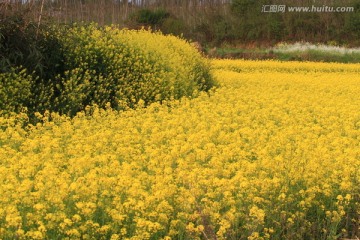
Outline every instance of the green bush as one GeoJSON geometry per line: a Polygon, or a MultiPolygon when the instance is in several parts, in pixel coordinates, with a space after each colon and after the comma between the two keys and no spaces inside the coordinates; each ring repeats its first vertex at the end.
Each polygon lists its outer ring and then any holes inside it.
{"type": "Polygon", "coordinates": [[[50,79],[59,73],[63,71],[61,47],[59,42],[56,36],[54,36],[54,28],[47,23],[39,25],[28,19],[28,12],[19,10],[8,16],[0,11],[0,71],[4,72],[8,71],[13,67],[21,66],[27,69],[29,73],[33,73],[43,79],[50,79]]]}
{"type": "Polygon", "coordinates": [[[29,12],[25,10],[19,10],[5,14],[5,11],[0,11],[0,69],[1,79],[0,86],[4,99],[1,100],[3,104],[7,102],[6,104],[1,106],[0,110],[10,110],[17,111],[24,106],[29,110],[29,114],[38,111],[43,112],[48,109],[53,109],[52,103],[55,97],[54,92],[54,80],[56,75],[63,74],[64,70],[62,47],[56,34],[58,30],[43,23],[39,26],[30,20],[29,12]],[[5,94],[8,94],[5,101],[5,94]],[[20,95],[23,97],[20,102],[20,95]],[[9,90],[4,91],[4,89],[13,89],[9,90]],[[9,103],[8,107],[4,106],[9,103]]]}
{"type": "Polygon", "coordinates": [[[188,29],[188,27],[185,22],[181,19],[173,17],[169,17],[164,20],[161,26],[161,31],[166,34],[172,34],[178,36],[187,35],[188,33],[187,27],[188,29]]]}
{"type": "Polygon", "coordinates": [[[136,22],[136,23],[141,24],[148,26],[150,26],[156,29],[159,26],[168,18],[169,18],[170,14],[166,11],[163,9],[157,9],[153,10],[149,9],[141,9],[135,13],[132,17],[136,22]]]}

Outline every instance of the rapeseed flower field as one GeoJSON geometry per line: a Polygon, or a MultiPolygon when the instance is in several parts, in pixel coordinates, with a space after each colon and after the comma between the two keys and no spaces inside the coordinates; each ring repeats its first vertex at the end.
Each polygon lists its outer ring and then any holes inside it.
{"type": "Polygon", "coordinates": [[[47,113],[37,116],[42,122],[23,129],[27,117],[24,113],[0,119],[0,239],[7,239],[263,239],[331,239],[360,237],[360,97],[360,65],[348,64],[229,60],[212,60],[212,71],[220,86],[208,93],[200,93],[198,98],[166,101],[119,112],[109,108],[90,107],[73,118],[47,113]]]}

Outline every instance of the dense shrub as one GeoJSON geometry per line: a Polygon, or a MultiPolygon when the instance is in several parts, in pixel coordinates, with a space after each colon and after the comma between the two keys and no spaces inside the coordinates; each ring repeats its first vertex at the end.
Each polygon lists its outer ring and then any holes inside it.
{"type": "Polygon", "coordinates": [[[140,9],[139,11],[135,13],[132,17],[134,18],[137,23],[148,25],[153,27],[158,25],[162,24],[163,21],[171,15],[163,9],[157,9],[153,10],[147,9],[140,9]]]}
{"type": "Polygon", "coordinates": [[[38,25],[31,21],[28,10],[24,9],[8,13],[4,11],[0,11],[0,79],[0,86],[2,97],[0,110],[15,111],[26,107],[30,113],[38,111],[44,112],[47,109],[53,109],[52,101],[55,97],[53,93],[55,84],[53,81],[56,76],[64,71],[62,47],[57,36],[53,33],[58,30],[45,24],[38,25]]]}
{"type": "Polygon", "coordinates": [[[161,31],[164,33],[168,34],[172,34],[176,36],[185,36],[189,35],[188,32],[188,27],[185,22],[185,21],[179,18],[173,17],[169,17],[164,20],[161,25],[161,31]]]}
{"type": "Polygon", "coordinates": [[[27,18],[29,18],[28,14],[25,10],[21,11],[13,12],[9,17],[0,11],[0,71],[4,72],[8,71],[13,67],[21,66],[31,73],[34,73],[41,78],[52,78],[61,71],[63,71],[61,61],[62,60],[61,47],[57,38],[53,34],[54,30],[51,25],[44,24],[38,25],[27,18]]]}

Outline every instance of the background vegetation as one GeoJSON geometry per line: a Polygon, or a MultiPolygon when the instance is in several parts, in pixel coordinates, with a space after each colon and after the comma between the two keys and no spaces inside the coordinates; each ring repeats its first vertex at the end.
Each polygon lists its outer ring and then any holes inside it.
{"type": "Polygon", "coordinates": [[[287,0],[212,0],[208,1],[190,0],[132,0],[128,1],[120,0],[52,0],[28,0],[22,5],[20,0],[4,1],[0,6],[3,13],[17,9],[27,9],[32,17],[38,21],[40,15],[42,21],[48,19],[60,23],[87,22],[96,22],[101,25],[116,24],[133,28],[138,28],[144,25],[159,29],[166,33],[181,34],[190,39],[200,42],[204,45],[220,45],[224,43],[239,44],[272,45],[277,42],[282,41],[290,42],[297,41],[319,42],[328,43],[328,42],[352,46],[359,46],[360,27],[360,0],[334,0],[330,1],[322,0],[303,0],[299,1],[287,0]],[[292,12],[278,13],[261,13],[262,6],[270,4],[292,6],[349,6],[354,7],[354,12],[348,13],[331,13],[327,12],[317,13],[292,12]]]}

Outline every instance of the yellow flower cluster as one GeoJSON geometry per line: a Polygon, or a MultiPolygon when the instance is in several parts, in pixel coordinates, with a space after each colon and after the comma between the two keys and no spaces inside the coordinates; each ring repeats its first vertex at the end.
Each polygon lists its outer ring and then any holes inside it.
{"type": "Polygon", "coordinates": [[[74,115],[79,111],[84,109],[86,105],[96,104],[103,108],[109,101],[113,108],[121,109],[125,106],[135,108],[140,102],[146,105],[158,101],[173,99],[178,99],[184,96],[191,97],[196,96],[199,91],[208,90],[215,84],[210,74],[210,65],[191,44],[182,39],[172,36],[166,36],[158,32],[153,32],[145,30],[137,30],[120,29],[114,26],[100,28],[95,25],[69,28],[65,36],[59,38],[64,46],[65,58],[65,73],[55,79],[57,90],[61,94],[56,98],[54,103],[61,113],[74,115]]]}
{"type": "Polygon", "coordinates": [[[0,239],[7,239],[247,239],[330,239],[355,237],[359,232],[360,220],[360,103],[359,66],[340,64],[214,60],[214,74],[222,86],[208,94],[202,92],[198,98],[169,101],[162,105],[155,103],[146,108],[117,112],[108,107],[105,111],[92,106],[72,119],[53,114],[41,116],[43,123],[24,130],[21,126],[21,116],[0,119],[0,239]]]}
{"type": "Polygon", "coordinates": [[[26,70],[21,68],[11,69],[9,72],[0,72],[0,114],[12,112],[19,112],[21,107],[24,103],[28,101],[29,97],[31,94],[31,87],[34,81],[31,76],[27,74],[26,70]]]}

